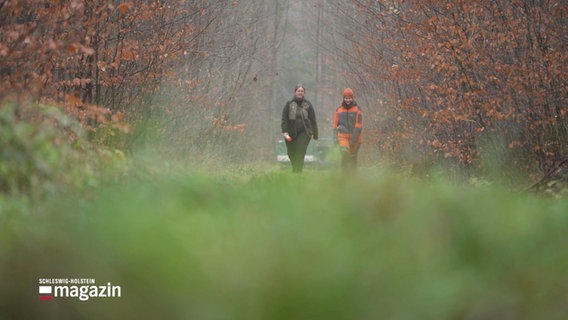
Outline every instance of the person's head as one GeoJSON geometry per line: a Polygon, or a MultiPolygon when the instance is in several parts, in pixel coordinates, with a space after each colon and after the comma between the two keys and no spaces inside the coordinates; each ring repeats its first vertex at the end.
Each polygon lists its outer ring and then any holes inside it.
{"type": "Polygon", "coordinates": [[[343,99],[346,104],[349,105],[353,102],[354,97],[353,90],[350,88],[346,88],[343,92],[343,99]]]}
{"type": "Polygon", "coordinates": [[[305,88],[302,84],[298,84],[295,86],[294,93],[295,98],[300,100],[304,98],[305,92],[305,88]]]}

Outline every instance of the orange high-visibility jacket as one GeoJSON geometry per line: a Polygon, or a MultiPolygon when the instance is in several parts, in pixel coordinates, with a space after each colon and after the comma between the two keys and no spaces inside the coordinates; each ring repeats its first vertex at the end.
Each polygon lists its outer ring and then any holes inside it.
{"type": "Polygon", "coordinates": [[[346,147],[351,153],[356,153],[362,141],[363,113],[354,101],[349,107],[344,104],[337,108],[334,114],[334,128],[337,133],[339,147],[346,147]]]}

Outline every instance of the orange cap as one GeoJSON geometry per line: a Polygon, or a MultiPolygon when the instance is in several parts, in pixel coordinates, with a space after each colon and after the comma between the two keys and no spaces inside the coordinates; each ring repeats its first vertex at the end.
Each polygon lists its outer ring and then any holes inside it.
{"type": "Polygon", "coordinates": [[[343,98],[352,98],[354,97],[353,90],[350,88],[346,88],[343,93],[343,98]]]}

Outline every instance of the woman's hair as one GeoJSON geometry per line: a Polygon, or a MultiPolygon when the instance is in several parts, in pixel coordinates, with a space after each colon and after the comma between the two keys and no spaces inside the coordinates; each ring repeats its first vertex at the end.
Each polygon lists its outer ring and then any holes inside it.
{"type": "Polygon", "coordinates": [[[298,83],[295,87],[294,92],[296,92],[300,87],[304,89],[304,91],[306,91],[305,87],[303,86],[305,85],[299,84],[298,83]]]}

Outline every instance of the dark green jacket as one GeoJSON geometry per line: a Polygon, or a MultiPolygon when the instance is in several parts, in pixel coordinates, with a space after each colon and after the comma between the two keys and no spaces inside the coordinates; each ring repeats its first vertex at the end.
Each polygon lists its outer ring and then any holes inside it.
{"type": "Polygon", "coordinates": [[[318,138],[318,131],[316,118],[314,109],[312,105],[308,100],[304,99],[300,101],[294,99],[287,102],[283,110],[281,124],[282,133],[288,132],[293,139],[298,134],[298,130],[304,129],[309,137],[313,137],[316,141],[318,138]]]}

